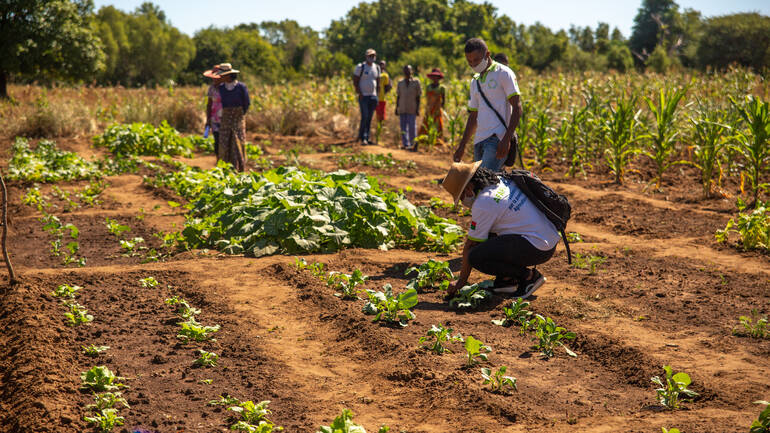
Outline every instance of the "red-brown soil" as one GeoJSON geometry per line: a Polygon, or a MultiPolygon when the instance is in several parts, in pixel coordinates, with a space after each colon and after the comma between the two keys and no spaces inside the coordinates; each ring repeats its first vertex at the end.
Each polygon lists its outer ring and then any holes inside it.
{"type": "MultiPolygon", "coordinates": [[[[140,236],[153,248],[161,242],[151,234],[183,225],[183,212],[166,204],[172,198],[143,185],[138,174],[110,178],[104,205],[57,215],[81,228],[81,253],[89,259],[86,268],[66,268],[48,253],[50,236],[42,231],[36,211],[19,203],[27,185],[11,184],[9,250],[23,282],[13,286],[3,283],[0,298],[0,348],[0,430],[11,432],[59,432],[88,431],[82,418],[92,397],[80,391],[80,373],[95,365],[106,365],[127,380],[126,432],[134,426],[157,432],[228,432],[228,411],[206,404],[224,393],[244,400],[271,400],[272,419],[289,432],[312,432],[338,415],[342,408],[350,408],[369,432],[384,424],[405,432],[654,432],[674,426],[687,433],[746,431],[761,409],[753,401],[770,399],[770,342],[731,335],[739,317],[755,309],[770,314],[770,258],[764,253],[738,251],[735,245],[717,245],[712,236],[734,213],[733,199],[701,200],[697,177],[686,170],[672,170],[661,193],[643,192],[646,184],[631,177],[625,186],[610,184],[606,173],[589,173],[586,178],[564,179],[565,167],[556,164],[542,176],[570,198],[574,216],[568,228],[581,234],[585,242],[572,244],[573,253],[601,255],[606,258],[594,274],[568,266],[563,248],[540,269],[549,281],[531,300],[531,308],[578,335],[569,345],[579,355],[572,359],[561,350],[549,361],[530,351],[531,340],[516,330],[493,325],[507,299],[495,297],[476,312],[457,312],[449,309],[440,292],[420,293],[415,320],[402,329],[377,325],[361,312],[363,301],[342,300],[309,272],[294,270],[292,257],[243,258],[202,251],[187,252],[156,263],[142,263],[142,257],[123,257],[117,239],[103,225],[107,216],[131,227],[130,237],[140,236]],[[488,367],[509,366],[508,373],[518,378],[518,392],[496,395],[483,388],[478,367],[466,369],[462,345],[452,344],[453,353],[437,356],[419,348],[418,338],[438,322],[492,346],[488,367]],[[689,373],[700,396],[675,413],[658,408],[650,376],[662,374],[662,364],[689,373]],[[177,317],[163,299],[180,294],[203,312],[197,318],[202,324],[220,324],[215,343],[182,345],[176,337],[177,317]],[[77,300],[95,316],[94,323],[73,328],[64,325],[63,305],[49,294],[59,283],[83,285],[77,300]],[[221,354],[219,366],[206,369],[191,367],[200,347],[221,354]],[[93,359],[82,354],[81,345],[109,345],[111,349],[93,359]],[[161,283],[155,288],[143,288],[138,279],[152,275],[161,283]]],[[[431,197],[450,198],[433,180],[442,177],[450,155],[445,151],[413,153],[392,148],[271,137],[266,156],[279,165],[287,157],[279,151],[302,145],[323,151],[297,155],[302,164],[331,171],[339,166],[331,144],[356,152],[391,153],[396,160],[414,160],[417,168],[409,172],[351,167],[378,176],[385,185],[405,190],[411,200],[426,205],[431,197]]],[[[378,289],[387,282],[399,291],[407,281],[403,270],[432,258],[449,261],[458,270],[458,254],[442,255],[402,250],[383,251],[354,249],[333,254],[305,257],[342,273],[359,269],[371,277],[365,288],[378,289]]],[[[59,142],[66,148],[87,152],[87,141],[59,142]]],[[[437,212],[467,224],[469,219],[442,209],[437,212]]],[[[196,166],[211,167],[213,157],[195,158],[196,166]]],[[[486,278],[474,272],[473,282],[486,278]]]]}

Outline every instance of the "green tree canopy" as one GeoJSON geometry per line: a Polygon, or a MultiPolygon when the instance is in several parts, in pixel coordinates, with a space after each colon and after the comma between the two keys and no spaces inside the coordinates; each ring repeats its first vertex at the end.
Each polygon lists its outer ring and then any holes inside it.
{"type": "Polygon", "coordinates": [[[760,15],[756,13],[743,13],[710,18],[704,24],[701,39],[697,51],[697,57],[701,67],[712,66],[718,68],[723,68],[733,63],[758,69],[770,66],[770,17],[760,15]]]}
{"type": "Polygon", "coordinates": [[[93,35],[89,18],[94,4],[89,0],[3,0],[0,4],[0,91],[0,97],[7,98],[7,83],[11,74],[44,79],[90,78],[103,67],[104,56],[99,39],[93,35]]]}

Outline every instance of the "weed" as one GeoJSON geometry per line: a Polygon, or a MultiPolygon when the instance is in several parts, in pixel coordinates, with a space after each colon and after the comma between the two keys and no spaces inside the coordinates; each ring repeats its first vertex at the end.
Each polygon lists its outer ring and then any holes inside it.
{"type": "Polygon", "coordinates": [[[467,358],[466,365],[470,367],[474,366],[481,361],[488,361],[487,353],[491,352],[493,350],[480,341],[469,335],[465,340],[464,346],[466,351],[467,358]]]}
{"type": "Polygon", "coordinates": [[[199,349],[199,356],[193,363],[194,366],[203,367],[215,367],[217,364],[219,357],[220,356],[213,352],[204,351],[206,350],[199,349]]]}
{"type": "Polygon", "coordinates": [[[652,382],[660,387],[656,389],[657,398],[660,404],[665,406],[669,409],[674,410],[679,408],[679,397],[681,393],[689,397],[693,397],[699,394],[686,388],[691,384],[691,380],[688,374],[682,372],[674,374],[670,366],[663,366],[665,374],[663,379],[657,376],[651,378],[652,382]]]}
{"type": "Polygon", "coordinates": [[[453,336],[451,334],[454,330],[451,328],[446,328],[441,324],[436,325],[432,325],[431,329],[427,331],[426,335],[418,339],[421,344],[428,342],[428,344],[422,347],[439,355],[440,355],[446,352],[451,353],[451,350],[446,347],[445,344],[451,342],[462,342],[464,341],[462,337],[459,333],[453,336]]]}
{"type": "Polygon", "coordinates": [[[760,316],[757,309],[752,309],[751,316],[740,316],[739,319],[740,323],[744,328],[744,330],[739,330],[733,329],[733,335],[746,335],[753,338],[770,338],[770,331],[768,325],[768,316],[760,316]]]}
{"type": "Polygon", "coordinates": [[[770,250],[770,202],[757,201],[755,209],[749,212],[744,212],[746,206],[744,202],[739,199],[738,206],[740,212],[737,219],[730,218],[724,230],[717,230],[715,237],[718,242],[726,242],[730,232],[738,233],[742,244],[743,248],[748,250],[759,249],[770,250]]]}
{"type": "Polygon", "coordinates": [[[507,370],[507,366],[502,366],[495,372],[493,374],[490,368],[482,368],[481,373],[484,380],[483,384],[485,385],[490,384],[490,389],[494,392],[503,392],[506,387],[517,390],[517,379],[510,376],[504,376],[507,370]]]}
{"type": "Polygon", "coordinates": [[[114,391],[128,387],[120,381],[124,379],[123,377],[115,376],[114,373],[105,366],[95,366],[81,374],[81,379],[82,381],[81,388],[97,392],[106,391],[114,391]]]}
{"type": "Polygon", "coordinates": [[[608,260],[604,257],[599,255],[589,254],[584,255],[579,253],[575,253],[573,260],[572,267],[580,269],[589,269],[589,275],[595,275],[597,270],[598,265],[602,264],[608,260]]]}

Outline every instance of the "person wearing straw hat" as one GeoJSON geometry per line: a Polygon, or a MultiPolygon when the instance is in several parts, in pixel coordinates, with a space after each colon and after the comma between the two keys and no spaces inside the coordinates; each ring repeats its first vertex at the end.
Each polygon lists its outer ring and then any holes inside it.
{"type": "Polygon", "coordinates": [[[245,140],[245,126],[244,117],[250,105],[250,100],[247,87],[237,80],[238,70],[233,69],[229,63],[219,64],[218,76],[222,77],[223,83],[218,86],[222,102],[223,111],[220,129],[220,144],[217,156],[218,160],[223,160],[231,164],[236,171],[243,172],[245,168],[246,155],[244,146],[245,140]]]}
{"type": "Polygon", "coordinates": [[[446,87],[440,84],[440,80],[445,76],[439,68],[433,68],[431,72],[426,75],[432,82],[426,88],[425,94],[426,96],[426,110],[420,130],[419,135],[426,135],[430,129],[428,123],[432,122],[433,126],[437,129],[437,141],[443,144],[443,118],[446,96],[446,87]]]}
{"type": "Polygon", "coordinates": [[[212,79],[211,85],[209,86],[207,94],[206,117],[206,122],[205,126],[210,129],[214,138],[214,154],[218,157],[219,139],[219,132],[222,113],[222,106],[221,97],[218,88],[222,81],[222,77],[218,75],[219,69],[219,65],[215,65],[212,69],[203,72],[203,76],[212,79]]]}
{"type": "Polygon", "coordinates": [[[461,202],[466,207],[471,209],[471,221],[463,251],[461,269],[458,279],[448,289],[448,297],[452,296],[467,283],[471,270],[475,269],[483,273],[495,276],[493,291],[525,299],[546,282],[545,277],[534,267],[548,261],[553,255],[560,237],[556,228],[544,214],[539,210],[504,172],[496,172],[482,167],[482,160],[471,163],[453,163],[441,186],[450,193],[455,203],[461,202]]]}

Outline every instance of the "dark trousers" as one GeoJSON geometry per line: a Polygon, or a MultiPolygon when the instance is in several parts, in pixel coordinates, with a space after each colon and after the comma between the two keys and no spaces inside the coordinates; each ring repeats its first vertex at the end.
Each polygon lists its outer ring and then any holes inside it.
{"type": "Polygon", "coordinates": [[[378,102],[377,95],[373,95],[369,96],[359,96],[359,103],[361,118],[358,136],[358,140],[369,140],[371,125],[371,121],[376,109],[378,102]]]}
{"type": "Polygon", "coordinates": [[[522,280],[528,277],[529,267],[547,262],[553,255],[556,247],[546,252],[533,246],[530,242],[520,235],[516,234],[509,234],[492,237],[472,249],[469,256],[470,265],[475,269],[483,273],[505,278],[514,278],[522,280]]]}
{"type": "Polygon", "coordinates": [[[212,132],[214,139],[214,154],[216,157],[219,153],[219,131],[212,131],[212,132]]]}

